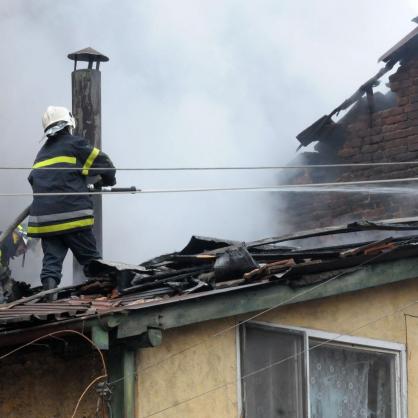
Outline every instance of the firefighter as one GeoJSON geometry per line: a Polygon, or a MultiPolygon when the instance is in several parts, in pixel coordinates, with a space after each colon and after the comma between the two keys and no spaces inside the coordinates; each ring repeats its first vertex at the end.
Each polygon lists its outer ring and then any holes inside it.
{"type": "Polygon", "coordinates": [[[29,244],[29,238],[26,229],[20,224],[4,241],[0,248],[0,303],[9,302],[17,298],[15,294],[17,290],[15,284],[16,282],[12,279],[10,267],[10,260],[23,255],[27,252],[29,244]]]}
{"type": "MultiPolygon", "coordinates": [[[[69,110],[64,107],[49,106],[43,116],[42,120],[46,141],[37,155],[31,172],[28,179],[34,193],[71,193],[88,192],[88,177],[93,176],[100,177],[100,186],[113,186],[116,182],[115,175],[116,171],[109,157],[98,149],[90,145],[86,139],[73,135],[75,127],[75,119],[69,110]]],[[[45,290],[56,288],[60,282],[62,275],[62,265],[69,248],[79,263],[85,267],[93,260],[101,258],[97,248],[92,229],[94,222],[93,204],[89,195],[85,194],[78,195],[56,195],[34,196],[30,211],[28,226],[28,236],[41,238],[42,247],[44,255],[41,276],[42,285],[45,290]]]]}

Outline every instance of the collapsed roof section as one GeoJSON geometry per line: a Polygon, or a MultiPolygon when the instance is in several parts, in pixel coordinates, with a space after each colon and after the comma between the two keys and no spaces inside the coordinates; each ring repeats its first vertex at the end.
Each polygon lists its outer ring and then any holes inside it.
{"type": "MultiPolygon", "coordinates": [[[[387,107],[392,103],[391,97],[383,98],[373,94],[373,88],[379,85],[379,80],[394,67],[395,64],[418,52],[418,26],[379,58],[378,62],[384,62],[385,66],[379,70],[376,74],[360,86],[355,93],[328,114],[323,116],[296,136],[300,144],[299,149],[303,146],[307,146],[313,142],[319,141],[326,142],[331,139],[336,142],[336,146],[341,141],[343,136],[342,125],[344,125],[344,120],[337,123],[332,120],[332,117],[347,109],[354,104],[364,101],[367,105],[369,113],[372,113],[377,110],[382,110],[387,107]],[[365,100],[362,96],[366,96],[365,100]]],[[[418,24],[418,17],[412,20],[418,24]]],[[[351,111],[357,111],[353,108],[351,111]]]]}
{"type": "MultiPolygon", "coordinates": [[[[90,267],[90,280],[84,284],[41,292],[4,305],[0,305],[0,345],[6,345],[16,342],[16,333],[27,336],[29,331],[43,330],[47,327],[66,326],[95,320],[101,322],[116,318],[117,326],[131,314],[153,310],[157,319],[149,319],[145,314],[141,320],[149,320],[145,327],[170,327],[226,315],[254,311],[286,298],[303,288],[302,299],[292,298],[298,302],[307,298],[306,288],[327,282],[327,293],[312,293],[311,298],[337,294],[415,277],[418,264],[418,236],[414,235],[393,238],[391,235],[418,230],[418,217],[403,220],[374,223],[368,222],[354,223],[344,226],[330,227],[245,243],[194,236],[182,251],[160,256],[139,265],[94,261],[90,267]],[[303,248],[288,244],[310,238],[319,239],[326,236],[346,234],[362,231],[391,231],[389,236],[365,242],[310,248],[305,244],[303,248]],[[181,309],[176,311],[177,318],[166,324],[161,312],[162,307],[180,305],[181,309]],[[414,268],[409,266],[405,274],[393,274],[393,263],[399,266],[408,264],[407,260],[413,260],[414,268]],[[200,308],[196,317],[192,315],[191,301],[210,303],[206,309],[200,308]],[[366,277],[357,277],[360,271],[377,265],[382,267],[379,274],[367,273],[366,277]],[[236,305],[223,302],[217,305],[214,301],[224,295],[228,298],[238,297],[236,305]],[[45,296],[56,291],[58,298],[55,302],[45,302],[45,296]],[[334,290],[329,294],[329,283],[334,281],[334,290]],[[386,268],[391,274],[382,274],[386,268]]],[[[132,333],[137,329],[136,325],[123,332],[132,333]]]]}
{"type": "MultiPolygon", "coordinates": [[[[404,57],[414,52],[418,47],[418,27],[409,33],[379,58],[378,62],[393,63],[393,64],[399,61],[404,57]]],[[[418,23],[418,17],[412,19],[413,22],[418,23]]]]}

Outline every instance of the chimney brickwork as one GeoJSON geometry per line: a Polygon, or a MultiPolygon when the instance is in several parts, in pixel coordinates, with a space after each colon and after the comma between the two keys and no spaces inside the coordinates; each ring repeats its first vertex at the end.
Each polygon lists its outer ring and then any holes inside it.
{"type": "MultiPolygon", "coordinates": [[[[326,157],[323,163],[364,163],[418,161],[418,57],[414,57],[403,63],[394,74],[389,77],[391,91],[396,94],[396,105],[388,109],[373,113],[363,112],[351,123],[345,127],[345,141],[333,158],[326,157]]],[[[315,228],[362,220],[386,219],[399,217],[418,216],[418,190],[417,183],[410,183],[410,187],[417,188],[417,194],[361,193],[342,193],[333,191],[304,193],[288,193],[285,200],[286,204],[284,208],[287,226],[286,231],[315,228]]],[[[294,183],[339,182],[418,177],[418,165],[395,165],[381,167],[371,166],[349,167],[338,172],[330,169],[307,169],[292,179],[294,183]]]]}

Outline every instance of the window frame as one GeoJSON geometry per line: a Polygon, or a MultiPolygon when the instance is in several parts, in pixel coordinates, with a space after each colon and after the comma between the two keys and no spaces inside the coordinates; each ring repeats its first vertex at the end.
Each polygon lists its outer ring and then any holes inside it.
{"type": "MultiPolygon", "coordinates": [[[[305,390],[306,394],[307,414],[307,418],[311,418],[310,403],[310,387],[309,365],[310,367],[309,345],[311,340],[324,342],[331,340],[327,345],[341,346],[347,348],[378,353],[385,353],[394,355],[395,381],[395,388],[396,418],[408,418],[407,403],[407,363],[406,348],[405,344],[370,338],[339,334],[325,331],[260,321],[249,321],[248,324],[279,331],[293,333],[297,333],[303,336],[304,342],[304,357],[306,386],[305,390]]],[[[236,329],[237,383],[238,417],[244,417],[243,412],[243,387],[241,379],[242,341],[241,328],[247,323],[243,323],[236,329]]]]}

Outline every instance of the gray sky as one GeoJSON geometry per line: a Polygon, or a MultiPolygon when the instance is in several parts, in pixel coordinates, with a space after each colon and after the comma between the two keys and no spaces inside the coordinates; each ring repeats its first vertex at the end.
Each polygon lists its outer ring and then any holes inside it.
{"type": "MultiPolygon", "coordinates": [[[[353,0],[349,2],[274,0],[175,0],[130,1],[90,0],[57,1],[53,0],[0,0],[0,52],[2,59],[0,70],[0,124],[2,135],[0,150],[0,164],[30,166],[40,145],[42,112],[51,104],[71,106],[70,79],[73,64],[66,58],[66,54],[91,45],[111,58],[102,67],[103,111],[103,148],[119,167],[134,166],[141,167],[282,164],[294,158],[297,145],[295,134],[340,103],[381,67],[376,59],[416,25],[409,21],[418,14],[418,3],[414,1],[353,0]]],[[[105,258],[135,263],[156,255],[181,248],[193,233],[248,241],[280,232],[279,194],[261,193],[201,193],[192,194],[105,197],[105,258]]],[[[119,186],[136,185],[143,188],[252,185],[274,184],[274,173],[217,173],[149,174],[128,172],[118,174],[119,186]]],[[[0,191],[30,191],[25,172],[0,172],[0,191]]],[[[27,202],[22,198],[1,198],[0,219],[5,225],[27,202]]],[[[38,277],[37,263],[26,273],[38,277]]]]}

